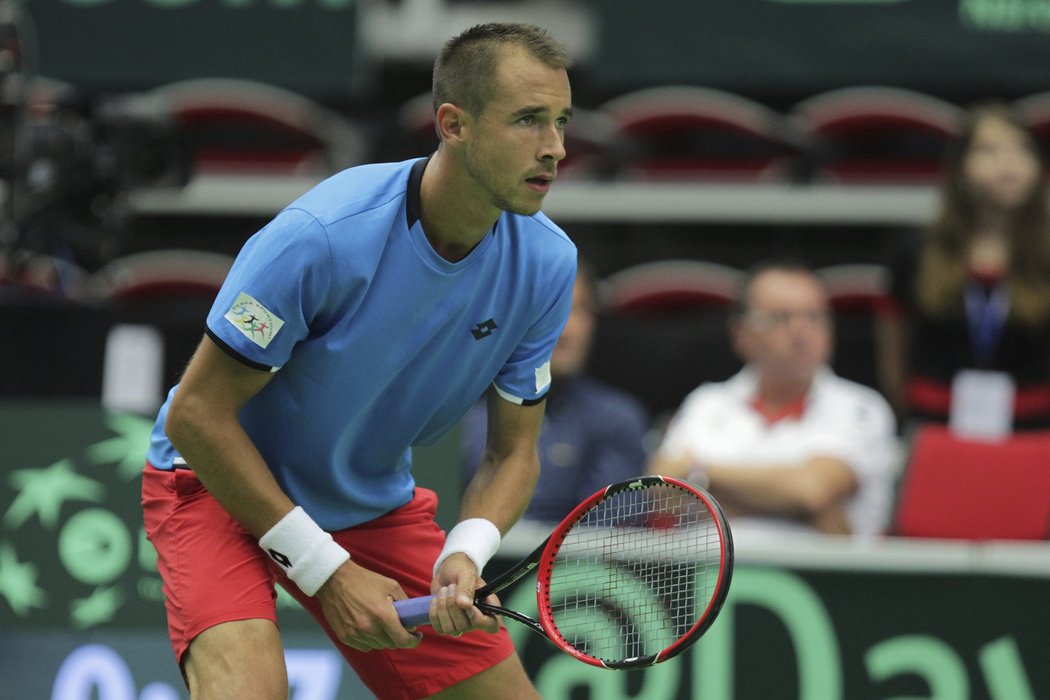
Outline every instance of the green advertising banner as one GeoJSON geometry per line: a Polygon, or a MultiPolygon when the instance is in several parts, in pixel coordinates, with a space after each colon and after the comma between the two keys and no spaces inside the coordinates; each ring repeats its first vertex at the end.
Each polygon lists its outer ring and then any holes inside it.
{"type": "MultiPolygon", "coordinates": [[[[145,536],[140,505],[141,474],[153,419],[132,414],[107,412],[91,401],[0,403],[0,553],[0,629],[46,627],[84,631],[105,626],[158,628],[164,625],[163,596],[153,548],[145,536]]],[[[278,599],[289,625],[309,623],[309,618],[288,595],[278,599]]]]}
{"type": "MultiPolygon", "coordinates": [[[[1024,700],[1050,697],[1050,604],[1050,546],[887,541],[874,543],[794,541],[783,545],[758,547],[747,541],[738,542],[738,563],[727,603],[712,629],[681,657],[644,671],[614,672],[595,669],[554,651],[549,642],[512,621],[506,624],[544,700],[791,698],[814,700],[910,698],[1024,700]]],[[[91,402],[0,402],[0,676],[6,680],[0,697],[117,700],[168,700],[185,696],[166,637],[162,596],[152,548],[142,535],[138,478],[152,421],[136,415],[106,412],[91,402]]],[[[309,618],[283,595],[278,608],[294,700],[332,700],[369,697],[309,618]]],[[[509,536],[488,571],[505,569],[535,542],[509,536]]],[[[524,580],[504,596],[510,608],[535,610],[534,587],[524,580]]]]}
{"type": "Polygon", "coordinates": [[[634,86],[683,82],[740,91],[810,93],[834,87],[869,84],[885,84],[952,94],[1016,93],[1040,91],[1050,87],[1045,67],[1050,64],[1050,0],[668,0],[655,4],[623,0],[601,0],[601,44],[594,67],[596,81],[617,91],[626,84],[634,86]]]}
{"type": "Polygon", "coordinates": [[[42,76],[63,80],[88,89],[124,91],[142,90],[180,80],[208,77],[244,78],[270,83],[321,98],[352,98],[364,78],[356,41],[357,11],[355,0],[29,0],[24,5],[34,28],[34,69],[42,76]]]}
{"type": "MultiPolygon", "coordinates": [[[[581,62],[579,75],[605,94],[657,84],[689,83],[745,92],[803,95],[842,85],[885,84],[950,93],[1023,93],[1050,88],[1044,67],[1050,63],[1050,0],[659,0],[580,0],[594,26],[595,51],[581,62]]],[[[237,77],[265,81],[317,97],[347,102],[356,98],[382,56],[363,56],[361,36],[367,14],[383,4],[347,0],[25,0],[35,28],[36,66],[41,75],[73,82],[88,89],[139,90],[177,80],[201,77],[237,77]]],[[[479,22],[498,13],[498,2],[479,9],[479,22]]],[[[542,24],[542,2],[529,17],[542,24]]],[[[419,65],[423,90],[428,60],[419,65]]],[[[449,7],[461,11],[464,4],[449,0],[449,7]]],[[[506,2],[510,15],[518,3],[506,2]]],[[[389,19],[397,14],[373,12],[389,19]]]]}

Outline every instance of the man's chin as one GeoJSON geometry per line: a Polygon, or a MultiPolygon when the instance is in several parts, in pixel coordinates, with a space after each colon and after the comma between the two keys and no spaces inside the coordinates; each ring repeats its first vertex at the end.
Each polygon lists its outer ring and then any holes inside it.
{"type": "Polygon", "coordinates": [[[516,215],[525,216],[532,216],[538,213],[543,208],[539,205],[530,206],[518,206],[506,209],[504,210],[516,215]]]}

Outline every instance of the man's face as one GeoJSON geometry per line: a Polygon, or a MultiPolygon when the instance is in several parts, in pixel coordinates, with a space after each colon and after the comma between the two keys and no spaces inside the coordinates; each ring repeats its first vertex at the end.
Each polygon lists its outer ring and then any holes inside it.
{"type": "Polygon", "coordinates": [[[769,378],[804,381],[810,380],[818,368],[827,363],[831,355],[832,343],[831,321],[826,296],[819,282],[810,274],[798,271],[770,270],[759,275],[752,281],[748,309],[735,326],[734,340],[739,354],[769,378]]]}
{"type": "Polygon", "coordinates": [[[590,288],[585,281],[578,276],[575,283],[571,310],[568,320],[552,354],[551,363],[552,374],[556,377],[566,377],[575,375],[583,369],[588,355],[596,323],[595,312],[595,302],[590,288]]]}
{"type": "Polygon", "coordinates": [[[465,158],[466,169],[492,205],[504,211],[526,215],[537,213],[556,176],[557,164],[564,156],[564,128],[572,114],[569,80],[565,71],[551,68],[518,47],[503,48],[492,96],[479,115],[474,115],[465,158]]]}

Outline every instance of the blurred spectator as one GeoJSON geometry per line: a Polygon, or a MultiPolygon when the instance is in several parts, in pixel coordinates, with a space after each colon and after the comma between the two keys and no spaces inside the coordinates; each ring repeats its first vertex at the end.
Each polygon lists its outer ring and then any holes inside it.
{"type": "Polygon", "coordinates": [[[998,396],[1008,428],[1050,427],[1050,234],[1043,166],[1033,136],[1018,116],[1002,103],[987,103],[969,110],[961,135],[946,151],[940,213],[922,238],[910,237],[891,265],[893,276],[890,302],[879,321],[880,380],[888,398],[903,418],[944,422],[956,419],[962,410],[989,412],[998,396]]]}
{"type": "Polygon", "coordinates": [[[875,390],[835,375],[828,365],[833,343],[830,313],[826,293],[817,275],[798,262],[768,262],[755,266],[744,279],[730,324],[732,345],[746,366],[726,382],[704,383],[685,398],[649,465],[649,472],[688,478],[707,488],[724,507],[734,528],[763,532],[817,532],[865,535],[882,533],[888,522],[896,444],[894,419],[889,405],[875,390]]]}
{"type": "MultiPolygon", "coordinates": [[[[570,317],[553,351],[551,360],[552,386],[548,395],[545,417],[539,440],[541,471],[534,496],[523,518],[535,521],[558,522],[584,499],[608,484],[640,475],[644,472],[646,456],[643,443],[648,424],[648,415],[640,402],[629,394],[603,383],[586,373],[585,368],[596,324],[597,284],[595,273],[581,260],[578,268],[570,317]]],[[[487,411],[483,399],[464,418],[462,447],[468,480],[480,463],[485,444],[487,411]]]]}

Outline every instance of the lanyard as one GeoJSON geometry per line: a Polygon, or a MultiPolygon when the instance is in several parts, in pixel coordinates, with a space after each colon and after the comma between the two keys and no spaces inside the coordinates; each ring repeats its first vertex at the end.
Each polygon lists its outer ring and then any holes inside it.
{"type": "Polygon", "coordinates": [[[1001,341],[1010,303],[1008,294],[1003,284],[998,284],[988,290],[972,282],[967,284],[965,291],[965,305],[974,357],[978,367],[986,368],[990,366],[1001,341]]]}

